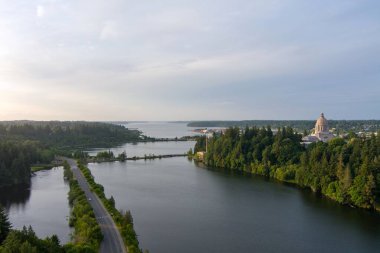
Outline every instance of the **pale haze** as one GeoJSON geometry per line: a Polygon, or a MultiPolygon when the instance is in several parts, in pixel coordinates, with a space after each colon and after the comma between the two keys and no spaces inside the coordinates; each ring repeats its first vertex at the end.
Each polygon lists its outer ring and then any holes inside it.
{"type": "Polygon", "coordinates": [[[39,120],[144,120],[249,119],[315,119],[323,111],[329,119],[380,119],[380,1],[341,1],[267,0],[263,1],[245,0],[140,1],[114,0],[103,1],[95,0],[8,1],[0,0],[0,120],[26,119],[39,120]]]}

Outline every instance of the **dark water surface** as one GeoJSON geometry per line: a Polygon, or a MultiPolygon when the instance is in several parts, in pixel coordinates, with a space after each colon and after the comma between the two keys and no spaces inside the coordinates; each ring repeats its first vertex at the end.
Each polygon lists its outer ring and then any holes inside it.
{"type": "MultiPolygon", "coordinates": [[[[118,208],[132,210],[135,226],[142,247],[148,249],[153,253],[234,252],[317,252],[380,252],[380,215],[342,206],[329,200],[315,196],[312,192],[303,190],[276,182],[268,181],[261,177],[239,175],[200,168],[185,158],[172,158],[150,161],[135,161],[95,164],[89,166],[97,181],[104,185],[107,196],[114,196],[118,208]]],[[[31,224],[40,237],[57,234],[62,242],[68,242],[70,230],[66,219],[69,214],[67,195],[70,187],[63,181],[63,170],[59,169],[38,172],[31,180],[31,186],[0,189],[0,203],[6,206],[14,227],[19,228],[31,224]]],[[[128,144],[112,149],[116,154],[126,150],[129,156],[149,154],[167,154],[187,152],[189,148],[194,146],[194,142],[159,142],[153,143],[128,144]]],[[[127,125],[132,128],[137,127],[148,135],[156,137],[172,137],[190,135],[191,129],[186,127],[186,123],[172,123],[154,122],[152,123],[132,123],[127,125]]]]}
{"type": "Polygon", "coordinates": [[[23,185],[14,187],[0,188],[0,203],[7,209],[10,220],[14,228],[21,229],[24,225],[27,226],[31,225],[38,236],[43,238],[55,234],[57,234],[61,242],[65,243],[69,241],[70,230],[67,218],[70,212],[67,196],[69,189],[68,184],[64,182],[63,175],[63,169],[59,167],[46,171],[39,171],[32,177],[30,186],[23,185]]]}
{"type": "Polygon", "coordinates": [[[115,155],[122,153],[124,151],[126,152],[128,157],[149,155],[150,154],[158,155],[173,154],[180,154],[187,153],[190,148],[194,148],[195,142],[193,141],[181,141],[175,142],[169,141],[171,142],[151,142],[132,144],[133,143],[128,143],[119,147],[108,149],[100,148],[94,149],[87,151],[90,155],[96,155],[98,152],[111,150],[115,155]]]}
{"type": "Polygon", "coordinates": [[[159,122],[132,122],[124,125],[128,128],[141,130],[144,135],[152,137],[161,138],[173,138],[178,137],[200,135],[194,132],[195,127],[187,127],[187,122],[159,122]]]}
{"type": "Polygon", "coordinates": [[[90,168],[97,182],[104,185],[107,196],[114,196],[118,208],[131,210],[141,246],[155,253],[174,252],[313,252],[380,252],[380,215],[342,206],[329,200],[317,197],[311,192],[276,182],[268,181],[261,177],[237,175],[200,168],[185,158],[171,158],[161,160],[90,164],[90,168]]]}

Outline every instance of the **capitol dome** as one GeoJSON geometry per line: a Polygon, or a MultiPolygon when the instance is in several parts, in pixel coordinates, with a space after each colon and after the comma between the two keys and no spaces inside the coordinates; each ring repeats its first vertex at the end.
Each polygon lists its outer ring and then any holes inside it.
{"type": "Polygon", "coordinates": [[[320,132],[325,133],[329,132],[328,122],[327,122],[326,118],[325,118],[323,113],[321,113],[320,117],[317,119],[315,127],[315,134],[322,133],[320,132]]]}
{"type": "Polygon", "coordinates": [[[334,138],[334,134],[330,132],[329,133],[329,128],[328,123],[322,112],[320,116],[317,120],[315,125],[314,134],[309,135],[302,138],[303,142],[303,143],[308,144],[313,142],[320,141],[327,142],[333,138],[334,138]]]}

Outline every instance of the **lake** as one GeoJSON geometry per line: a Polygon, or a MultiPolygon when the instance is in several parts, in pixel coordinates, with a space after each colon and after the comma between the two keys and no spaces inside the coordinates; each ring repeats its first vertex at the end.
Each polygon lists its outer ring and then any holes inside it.
{"type": "MultiPolygon", "coordinates": [[[[97,182],[103,184],[107,197],[114,196],[117,208],[131,210],[141,247],[153,253],[182,252],[297,252],[377,252],[380,247],[380,215],[339,205],[333,201],[317,196],[312,192],[257,176],[250,176],[218,171],[202,167],[183,157],[174,158],[93,164],[88,164],[97,182]]],[[[57,234],[62,242],[68,242],[70,232],[67,219],[69,212],[67,196],[70,187],[64,182],[62,168],[38,172],[31,178],[31,186],[1,189],[0,202],[6,206],[12,223],[17,228],[30,224],[39,236],[57,234]]],[[[194,146],[194,142],[157,142],[153,143],[128,144],[111,149],[115,154],[126,150],[129,156],[149,154],[160,154],[183,153],[194,146]]],[[[129,123],[128,127],[135,128],[137,124],[139,129],[151,136],[168,138],[187,135],[192,130],[184,123],[129,123]]]]}
{"type": "Polygon", "coordinates": [[[65,243],[71,240],[69,235],[71,231],[68,225],[68,219],[70,212],[67,196],[69,189],[69,185],[63,180],[63,168],[59,167],[46,171],[41,171],[37,172],[32,176],[30,186],[22,185],[11,187],[1,188],[0,203],[5,207],[8,212],[9,218],[14,228],[21,229],[24,225],[27,226],[31,225],[38,236],[43,238],[55,234],[57,234],[61,242],[65,243]]]}
{"type": "Polygon", "coordinates": [[[318,197],[312,192],[265,179],[258,176],[247,176],[215,171],[200,167],[185,158],[171,158],[151,161],[136,161],[90,164],[89,166],[97,182],[103,184],[107,197],[114,196],[117,208],[131,210],[141,246],[153,252],[273,252],[376,252],[380,247],[380,215],[343,206],[327,199],[318,197]]]}

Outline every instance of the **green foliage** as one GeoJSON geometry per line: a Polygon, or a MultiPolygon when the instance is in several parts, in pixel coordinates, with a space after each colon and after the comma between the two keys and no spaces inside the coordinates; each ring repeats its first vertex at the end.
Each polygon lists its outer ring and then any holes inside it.
{"type": "Polygon", "coordinates": [[[206,137],[204,136],[199,136],[201,137],[197,137],[197,141],[194,148],[194,154],[196,154],[198,152],[207,150],[206,149],[206,137]]]}
{"type": "Polygon", "coordinates": [[[44,239],[39,239],[31,227],[27,228],[26,229],[25,225],[21,231],[15,230],[11,230],[1,246],[0,247],[0,252],[3,253],[54,253],[59,253],[64,252],[62,247],[56,235],[51,236],[44,239]]]}
{"type": "MultiPolygon", "coordinates": [[[[376,201],[380,193],[380,135],[373,135],[369,138],[352,138],[348,141],[340,138],[335,138],[327,143],[319,142],[311,144],[306,148],[300,144],[301,138],[291,127],[278,129],[277,134],[273,134],[270,127],[264,127],[260,129],[247,127],[243,130],[236,127],[227,129],[223,135],[215,135],[208,140],[208,151],[205,157],[205,163],[210,166],[253,173],[300,185],[321,193],[343,204],[348,204],[367,209],[374,209],[376,201]]],[[[201,136],[195,145],[195,149],[204,150],[205,138],[201,136]]]]}
{"type": "Polygon", "coordinates": [[[104,151],[102,152],[98,152],[96,156],[99,159],[113,159],[115,157],[112,151],[104,151]]]}
{"type": "Polygon", "coordinates": [[[77,150],[73,152],[73,158],[78,159],[84,159],[88,158],[89,155],[87,155],[89,154],[81,150],[77,150]]]}
{"type": "Polygon", "coordinates": [[[187,156],[190,158],[192,158],[194,154],[192,148],[190,148],[187,153],[187,156]]]}
{"type": "Polygon", "coordinates": [[[0,244],[4,241],[10,231],[11,227],[11,222],[10,224],[8,216],[7,214],[2,206],[0,206],[0,244]]]}
{"type": "Polygon", "coordinates": [[[133,226],[133,219],[130,211],[123,212],[116,209],[115,205],[115,201],[112,195],[108,200],[104,193],[104,187],[101,185],[96,183],[92,175],[90,170],[82,164],[79,164],[78,167],[82,172],[90,186],[92,191],[95,192],[102,202],[109,213],[111,214],[114,221],[117,225],[120,231],[120,233],[128,249],[128,253],[139,253],[143,252],[139,248],[139,244],[136,233],[133,226]]]}
{"type": "Polygon", "coordinates": [[[94,253],[98,252],[98,251],[87,245],[77,244],[70,243],[63,246],[64,250],[65,253],[94,253]]]}
{"type": "Polygon", "coordinates": [[[53,160],[54,156],[43,146],[40,143],[31,141],[23,141],[19,142],[13,141],[0,141],[0,186],[12,185],[25,183],[29,183],[30,179],[31,171],[31,165],[35,163],[49,163],[53,160]]]}
{"type": "Polygon", "coordinates": [[[107,123],[95,122],[47,121],[10,121],[6,122],[0,122],[0,139],[13,140],[36,140],[51,147],[72,149],[76,147],[78,148],[99,147],[109,147],[119,145],[128,142],[135,142],[140,140],[140,132],[136,130],[130,130],[120,125],[107,123]]]}
{"type": "Polygon", "coordinates": [[[369,172],[368,163],[367,158],[362,165],[358,175],[355,178],[352,185],[349,189],[349,194],[354,205],[365,208],[369,209],[373,207],[375,203],[375,199],[374,190],[376,186],[373,174],[369,172]]]}
{"type": "MultiPolygon", "coordinates": [[[[141,140],[139,131],[135,130],[129,130],[123,126],[105,123],[93,122],[66,122],[52,121],[48,122],[28,121],[9,121],[7,122],[0,122],[0,186],[29,183],[31,174],[31,165],[44,163],[48,164],[53,160],[55,155],[73,156],[78,159],[83,159],[89,156],[80,149],[92,147],[109,147],[119,145],[128,142],[136,142],[141,140]]],[[[108,153],[103,157],[108,158],[113,158],[113,154],[108,153]]],[[[34,169],[38,170],[42,168],[36,167],[34,169]]]]}
{"type": "Polygon", "coordinates": [[[70,166],[67,161],[64,161],[63,168],[64,166],[64,178],[69,181],[73,180],[74,176],[70,166]]]}
{"type": "Polygon", "coordinates": [[[74,227],[73,240],[74,244],[65,246],[68,252],[96,252],[99,247],[101,242],[103,238],[100,227],[96,220],[95,215],[92,208],[88,202],[84,192],[83,192],[78,183],[73,177],[73,174],[67,162],[65,162],[64,167],[64,175],[66,179],[70,181],[70,190],[68,195],[69,203],[71,207],[71,213],[69,223],[70,227],[74,227]]]}
{"type": "Polygon", "coordinates": [[[119,161],[125,161],[127,159],[127,155],[126,151],[124,151],[118,155],[117,158],[119,161]]]}

